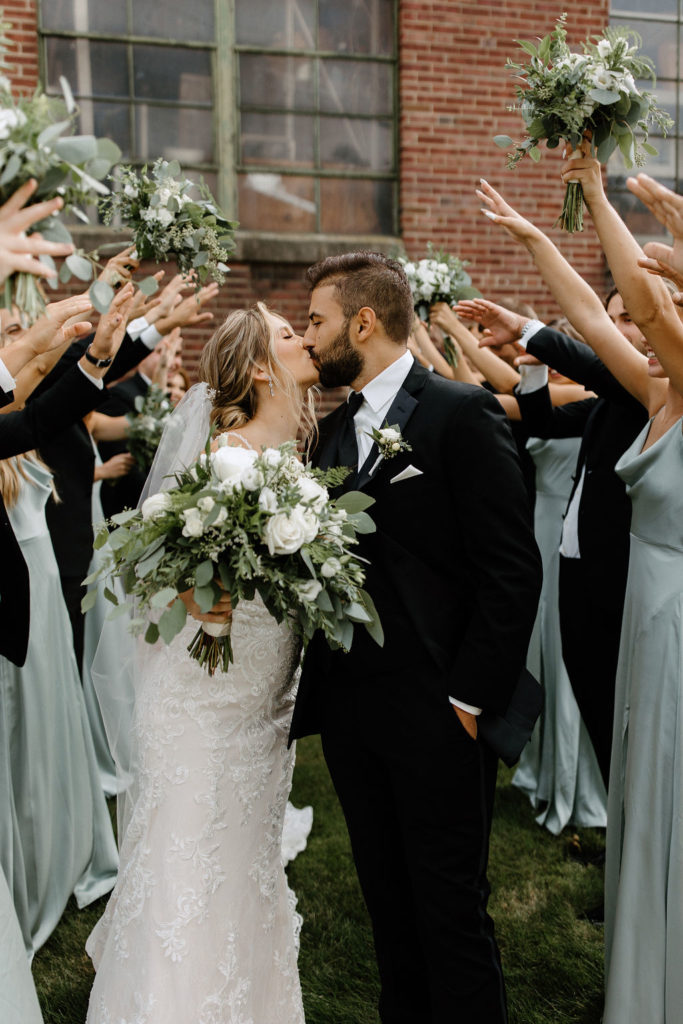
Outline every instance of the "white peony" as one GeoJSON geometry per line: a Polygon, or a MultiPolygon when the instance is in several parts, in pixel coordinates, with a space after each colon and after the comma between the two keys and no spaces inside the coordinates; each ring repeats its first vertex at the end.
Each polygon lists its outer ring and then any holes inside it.
{"type": "Polygon", "coordinates": [[[276,494],[270,487],[263,487],[258,500],[259,507],[265,511],[271,513],[277,513],[278,509],[278,503],[276,494]]]}
{"type": "Polygon", "coordinates": [[[256,491],[263,487],[264,483],[264,479],[262,471],[256,465],[248,466],[242,470],[241,483],[244,489],[248,491],[256,491]]]}
{"type": "Polygon", "coordinates": [[[612,90],[614,87],[614,75],[609,69],[603,68],[599,68],[592,72],[590,78],[595,88],[607,90],[612,90]]]}
{"type": "Polygon", "coordinates": [[[281,465],[282,459],[282,454],[277,449],[271,448],[265,448],[262,453],[262,459],[266,466],[270,468],[277,468],[281,465]]]}
{"type": "Polygon", "coordinates": [[[198,500],[197,504],[200,509],[205,513],[209,513],[213,508],[215,504],[215,500],[210,496],[206,496],[198,500]]]}
{"type": "Polygon", "coordinates": [[[264,540],[271,555],[282,555],[291,554],[299,550],[302,546],[315,538],[318,529],[316,517],[312,516],[299,508],[295,508],[289,515],[285,513],[278,513],[272,516],[266,523],[264,529],[264,540]]]}
{"type": "Polygon", "coordinates": [[[321,485],[311,477],[303,475],[298,482],[298,488],[301,494],[302,501],[310,506],[316,513],[320,514],[324,508],[329,498],[329,494],[326,488],[321,485]]]}
{"type": "Polygon", "coordinates": [[[8,138],[13,130],[26,124],[26,117],[21,110],[14,108],[4,108],[0,110],[0,139],[4,139],[8,138]]]}
{"type": "Polygon", "coordinates": [[[170,509],[171,505],[171,501],[168,494],[159,492],[152,495],[145,500],[141,507],[141,512],[143,519],[148,519],[155,518],[170,509]]]}
{"type": "Polygon", "coordinates": [[[202,535],[204,531],[204,527],[203,518],[200,510],[196,507],[191,507],[181,513],[181,517],[184,521],[184,525],[182,531],[183,536],[188,537],[198,537],[202,535]]]}
{"type": "Polygon", "coordinates": [[[389,443],[400,441],[401,436],[400,431],[392,427],[388,427],[379,430],[382,440],[389,443]]]}
{"type": "Polygon", "coordinates": [[[311,602],[315,601],[315,600],[322,589],[322,585],[318,580],[312,579],[304,583],[297,584],[297,592],[304,601],[311,602]]]}
{"type": "Polygon", "coordinates": [[[252,466],[257,457],[256,452],[239,447],[225,445],[212,454],[211,459],[214,473],[223,485],[222,489],[227,492],[235,489],[241,485],[242,475],[245,469],[252,466]]]}

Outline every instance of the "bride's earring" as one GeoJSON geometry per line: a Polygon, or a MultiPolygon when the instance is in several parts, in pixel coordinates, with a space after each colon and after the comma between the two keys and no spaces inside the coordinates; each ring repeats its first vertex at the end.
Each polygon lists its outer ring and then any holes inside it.
{"type": "Polygon", "coordinates": [[[272,397],[274,397],[274,391],[272,378],[269,376],[267,379],[270,395],[272,397]]]}

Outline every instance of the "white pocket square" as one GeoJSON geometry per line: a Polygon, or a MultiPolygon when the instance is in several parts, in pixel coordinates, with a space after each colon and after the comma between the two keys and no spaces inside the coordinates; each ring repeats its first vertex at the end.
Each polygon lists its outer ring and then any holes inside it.
{"type": "Polygon", "coordinates": [[[410,465],[391,479],[390,482],[392,484],[406,480],[416,476],[423,475],[423,471],[411,465],[410,465]]]}

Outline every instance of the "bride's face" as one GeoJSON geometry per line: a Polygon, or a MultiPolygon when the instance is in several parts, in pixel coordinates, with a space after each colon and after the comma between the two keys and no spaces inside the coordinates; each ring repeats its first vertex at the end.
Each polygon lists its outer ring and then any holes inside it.
{"type": "Polygon", "coordinates": [[[304,346],[302,337],[296,335],[290,325],[279,317],[267,314],[273,336],[273,341],[275,352],[279,361],[292,375],[298,384],[305,388],[317,383],[319,378],[318,371],[304,346]]]}

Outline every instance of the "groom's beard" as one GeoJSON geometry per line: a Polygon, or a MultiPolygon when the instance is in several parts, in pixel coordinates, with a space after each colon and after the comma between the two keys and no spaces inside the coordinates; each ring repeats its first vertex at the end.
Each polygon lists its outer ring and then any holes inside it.
{"type": "Polygon", "coordinates": [[[320,385],[331,388],[349,385],[359,376],[364,366],[364,358],[353,345],[349,336],[350,317],[344,323],[340,331],[330,344],[325,353],[315,356],[319,371],[320,385]]]}

